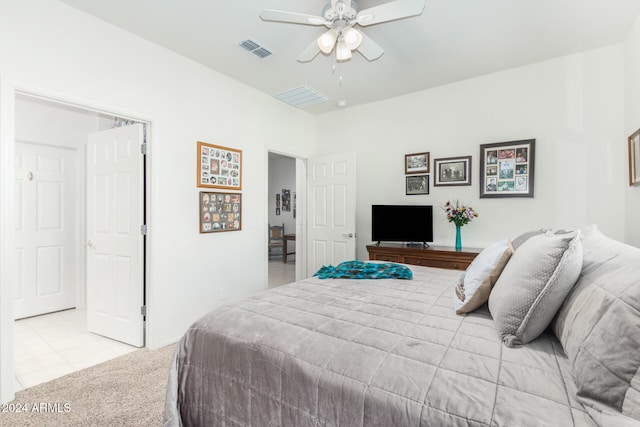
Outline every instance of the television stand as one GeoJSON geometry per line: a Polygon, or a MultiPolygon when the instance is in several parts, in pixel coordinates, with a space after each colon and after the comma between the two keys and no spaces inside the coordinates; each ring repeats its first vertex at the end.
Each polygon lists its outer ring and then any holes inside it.
{"type": "Polygon", "coordinates": [[[454,247],[442,246],[431,246],[427,248],[417,247],[409,247],[403,244],[383,243],[385,244],[374,244],[365,246],[368,251],[370,260],[394,262],[406,264],[449,269],[465,270],[473,260],[481,251],[481,249],[475,248],[464,248],[458,252],[454,247]]]}

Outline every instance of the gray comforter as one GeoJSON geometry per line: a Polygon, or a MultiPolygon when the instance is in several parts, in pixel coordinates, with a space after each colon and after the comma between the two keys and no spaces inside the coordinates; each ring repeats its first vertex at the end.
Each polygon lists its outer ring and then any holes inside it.
{"type": "Polygon", "coordinates": [[[414,280],[385,279],[381,280],[309,279],[267,291],[212,311],[194,324],[178,344],[168,384],[164,426],[488,426],[590,426],[595,425],[575,396],[576,388],[562,347],[553,335],[545,335],[524,347],[508,348],[502,345],[486,308],[466,316],[456,315],[452,307],[452,289],[461,272],[416,266],[410,266],[414,273],[414,280]]]}

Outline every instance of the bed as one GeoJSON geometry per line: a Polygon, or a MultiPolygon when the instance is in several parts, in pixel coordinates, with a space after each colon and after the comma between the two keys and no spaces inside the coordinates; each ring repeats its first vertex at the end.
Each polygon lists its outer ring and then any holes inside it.
{"type": "MultiPolygon", "coordinates": [[[[460,275],[458,271],[408,265],[414,275],[412,280],[388,279],[367,280],[311,278],[263,292],[212,311],[192,325],[178,344],[169,375],[164,426],[563,426],[617,425],[638,425],[638,420],[577,397],[579,388],[574,375],[575,359],[567,357],[557,336],[562,336],[566,321],[556,327],[556,334],[548,330],[527,345],[506,347],[498,335],[486,305],[468,315],[458,316],[452,308],[452,289],[460,275]]],[[[632,398],[626,400],[627,413],[638,410],[632,398]]],[[[570,307],[564,311],[567,316],[575,316],[570,307]]],[[[582,304],[579,293],[570,297],[582,304]]],[[[638,368],[633,355],[629,364],[638,368]]]]}
{"type": "MultiPolygon", "coordinates": [[[[170,389],[177,392],[167,402],[166,425],[197,425],[204,426],[245,425],[259,426],[278,425],[304,426],[309,425],[420,425],[420,420],[438,421],[442,425],[489,425],[495,419],[498,425],[524,425],[530,415],[540,412],[553,420],[583,420],[582,425],[590,425],[584,414],[572,400],[560,381],[555,381],[551,389],[520,383],[522,364],[509,364],[509,359],[522,358],[503,351],[488,313],[480,312],[464,317],[456,316],[451,309],[450,285],[458,278],[460,272],[412,266],[413,281],[387,280],[309,279],[261,293],[231,306],[226,306],[212,312],[193,325],[179,344],[170,381],[170,389]],[[531,413],[516,414],[520,419],[508,416],[514,398],[532,398],[531,413]],[[446,398],[456,394],[466,394],[469,400],[446,398]],[[503,374],[499,375],[501,363],[506,364],[503,374]],[[501,376],[503,385],[496,381],[501,376]]],[[[564,356],[557,342],[549,338],[536,343],[536,348],[545,349],[542,355],[528,351],[528,368],[538,370],[541,376],[558,378],[559,364],[564,363],[564,356]]]]}

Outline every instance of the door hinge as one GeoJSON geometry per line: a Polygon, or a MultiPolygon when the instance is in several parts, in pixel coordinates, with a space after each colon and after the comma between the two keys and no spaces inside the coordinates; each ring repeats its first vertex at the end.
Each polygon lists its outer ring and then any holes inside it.
{"type": "Polygon", "coordinates": [[[141,154],[146,155],[147,155],[147,143],[145,142],[140,145],[140,150],[141,154]]]}
{"type": "Polygon", "coordinates": [[[142,305],[141,308],[141,314],[142,316],[146,316],[147,312],[147,310],[146,305],[142,305]]]}
{"type": "Polygon", "coordinates": [[[145,224],[141,226],[141,235],[146,236],[147,234],[147,225],[145,224]]]}

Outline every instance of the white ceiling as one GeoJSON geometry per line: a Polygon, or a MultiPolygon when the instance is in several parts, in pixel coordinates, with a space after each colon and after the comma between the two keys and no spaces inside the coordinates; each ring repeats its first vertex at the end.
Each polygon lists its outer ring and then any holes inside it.
{"type": "MultiPolygon", "coordinates": [[[[267,93],[273,95],[306,84],[327,97],[328,101],[305,108],[309,113],[318,114],[338,109],[337,100],[346,100],[347,107],[392,97],[498,71],[616,43],[623,41],[640,10],[639,0],[425,0],[425,11],[419,16],[360,28],[386,51],[381,58],[371,63],[355,52],[352,60],[337,65],[333,74],[333,59],[321,54],[309,63],[297,63],[296,57],[326,29],[319,27],[262,21],[258,15],[265,8],[320,15],[328,0],[247,0],[224,2],[207,0],[61,0],[66,3],[267,93]],[[253,39],[274,53],[262,60],[237,46],[244,39],[253,39]]],[[[376,6],[389,0],[356,0],[360,9],[376,6]]]]}

